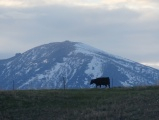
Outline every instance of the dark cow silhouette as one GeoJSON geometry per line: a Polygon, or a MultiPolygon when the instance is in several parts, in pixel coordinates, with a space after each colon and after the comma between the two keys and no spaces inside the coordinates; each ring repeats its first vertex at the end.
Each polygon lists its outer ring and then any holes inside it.
{"type": "Polygon", "coordinates": [[[101,77],[103,78],[98,78],[91,80],[90,84],[94,84],[92,83],[96,84],[96,89],[98,85],[99,86],[100,86],[101,89],[101,85],[105,85],[107,88],[107,84],[110,89],[110,81],[109,77],[101,77]]]}

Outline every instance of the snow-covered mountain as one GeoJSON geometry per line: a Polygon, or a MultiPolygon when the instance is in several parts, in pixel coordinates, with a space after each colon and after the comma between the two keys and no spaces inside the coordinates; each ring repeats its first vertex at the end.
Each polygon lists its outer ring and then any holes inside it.
{"type": "Polygon", "coordinates": [[[148,85],[152,85],[156,84],[159,79],[159,70],[149,67],[143,65],[124,58],[109,54],[105,52],[84,44],[76,42],[65,41],[63,42],[58,42],[42,45],[27,51],[21,54],[20,53],[9,59],[4,60],[0,60],[0,89],[13,89],[13,87],[16,89],[46,89],[63,88],[65,79],[66,83],[66,88],[84,88],[95,87],[92,85],[90,85],[90,80],[94,78],[100,77],[104,77],[106,76],[111,78],[111,86],[129,86],[148,85]]]}

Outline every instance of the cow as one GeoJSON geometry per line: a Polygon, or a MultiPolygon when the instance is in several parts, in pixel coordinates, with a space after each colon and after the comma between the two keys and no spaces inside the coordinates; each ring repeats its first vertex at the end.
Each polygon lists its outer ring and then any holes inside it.
{"type": "Polygon", "coordinates": [[[99,86],[100,86],[101,89],[101,85],[105,85],[106,88],[108,84],[109,89],[110,87],[110,81],[109,77],[101,77],[103,78],[99,78],[93,79],[91,80],[90,85],[94,83],[95,85],[96,83],[96,89],[98,85],[99,86]]]}

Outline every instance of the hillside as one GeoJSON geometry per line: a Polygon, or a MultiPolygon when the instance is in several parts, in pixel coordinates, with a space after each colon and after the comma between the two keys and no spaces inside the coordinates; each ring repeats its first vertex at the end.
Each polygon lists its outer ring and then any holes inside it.
{"type": "Polygon", "coordinates": [[[35,91],[31,90],[27,91],[0,91],[0,120],[58,120],[158,120],[159,116],[159,87],[135,87],[133,88],[124,88],[100,89],[90,89],[62,90],[41,90],[35,91]]]}
{"type": "Polygon", "coordinates": [[[111,77],[111,87],[122,86],[128,87],[129,86],[154,85],[156,84],[159,79],[159,70],[149,67],[143,65],[133,61],[117,56],[110,54],[82,43],[76,42],[65,41],[63,42],[59,42],[51,43],[39,46],[20,54],[16,54],[16,56],[6,60],[0,60],[0,89],[6,90],[10,90],[14,88],[17,89],[61,89],[64,85],[63,78],[66,82],[66,87],[71,89],[74,88],[92,88],[95,86],[89,84],[91,79],[99,77],[111,77]]]}

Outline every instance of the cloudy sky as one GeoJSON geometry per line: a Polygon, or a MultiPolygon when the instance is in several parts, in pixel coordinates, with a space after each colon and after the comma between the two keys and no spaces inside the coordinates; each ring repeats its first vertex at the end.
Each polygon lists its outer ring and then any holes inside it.
{"type": "Polygon", "coordinates": [[[36,46],[52,42],[62,41],[66,40],[82,42],[105,51],[109,53],[127,58],[132,60],[159,68],[159,4],[159,0],[0,0],[0,59],[3,59],[11,57],[16,53],[23,52],[36,46]]]}

